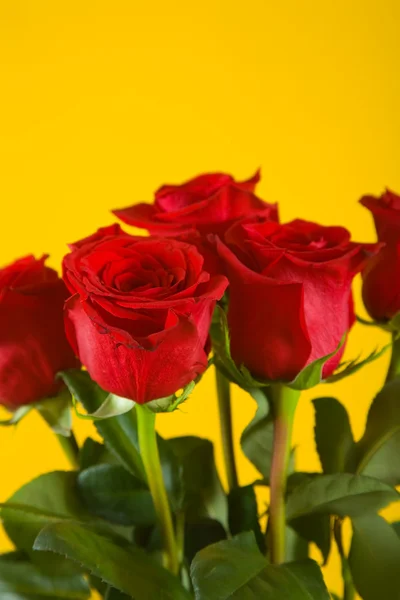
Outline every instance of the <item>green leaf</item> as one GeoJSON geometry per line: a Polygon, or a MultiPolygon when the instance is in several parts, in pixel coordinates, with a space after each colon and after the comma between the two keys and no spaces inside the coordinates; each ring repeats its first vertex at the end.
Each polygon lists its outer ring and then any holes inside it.
{"type": "Polygon", "coordinates": [[[67,600],[84,600],[90,596],[90,590],[84,578],[80,574],[72,575],[73,574],[65,575],[55,572],[51,574],[45,572],[37,566],[26,560],[12,560],[8,559],[4,560],[0,556],[0,596],[2,600],[41,600],[45,598],[50,600],[54,599],[67,600]]]}
{"type": "Polygon", "coordinates": [[[75,396],[72,396],[73,405],[75,409],[75,413],[80,419],[93,421],[107,419],[124,414],[132,410],[134,406],[134,401],[112,394],[108,394],[101,406],[93,412],[85,414],[80,413],[77,407],[77,402],[75,396]]]}
{"type": "Polygon", "coordinates": [[[63,388],[57,397],[45,399],[39,402],[34,405],[37,410],[53,431],[57,434],[67,437],[71,435],[72,424],[71,405],[71,395],[67,388],[63,388]]]}
{"type": "Polygon", "coordinates": [[[244,454],[263,476],[266,482],[269,482],[271,464],[272,462],[273,438],[273,420],[270,409],[268,399],[264,391],[253,387],[249,392],[253,398],[257,403],[257,410],[254,417],[244,430],[241,437],[241,444],[244,454]]]}
{"type": "Polygon", "coordinates": [[[157,435],[157,442],[165,487],[167,492],[170,503],[173,511],[181,510],[184,502],[184,483],[183,466],[179,458],[174,451],[173,447],[170,440],[164,440],[161,436],[157,435]]]}
{"type": "Polygon", "coordinates": [[[378,475],[381,480],[393,485],[400,485],[400,441],[399,437],[400,431],[400,379],[396,378],[385,385],[372,402],[368,415],[364,435],[356,445],[349,461],[349,468],[359,473],[378,475]]]}
{"type": "Polygon", "coordinates": [[[358,516],[368,512],[375,512],[392,502],[400,499],[399,494],[388,485],[370,477],[345,473],[322,475],[306,481],[293,489],[287,500],[287,519],[290,521],[306,515],[315,514],[332,514],[340,516],[358,516]]]}
{"type": "Polygon", "coordinates": [[[38,551],[50,551],[65,556],[83,566],[95,576],[100,578],[113,587],[131,596],[137,600],[152,600],[156,599],[165,600],[189,600],[190,596],[181,585],[178,578],[174,576],[157,564],[144,552],[133,547],[123,548],[106,538],[90,531],[79,525],[71,523],[58,523],[45,528],[36,539],[34,549],[38,551]]]}
{"type": "MultiPolygon", "coordinates": [[[[134,475],[146,481],[143,465],[138,449],[137,427],[135,415],[135,411],[130,411],[123,415],[104,420],[99,420],[94,422],[96,428],[108,447],[118,458],[123,466],[134,475]]],[[[70,390],[72,395],[80,401],[88,412],[95,412],[103,403],[108,395],[94,382],[93,382],[87,372],[76,370],[69,370],[61,373],[60,375],[70,390]]]]}
{"type": "Polygon", "coordinates": [[[356,317],[357,321],[361,323],[366,326],[377,327],[389,332],[394,333],[399,333],[400,329],[400,312],[397,312],[390,320],[386,322],[372,321],[366,320],[362,318],[357,315],[356,317]]]}
{"type": "Polygon", "coordinates": [[[156,413],[171,412],[175,411],[179,406],[187,400],[193,391],[196,385],[196,381],[192,381],[184,387],[181,394],[176,393],[170,396],[162,398],[157,399],[147,403],[146,406],[151,410],[156,413]]]}
{"type": "Polygon", "coordinates": [[[369,460],[365,464],[362,470],[362,474],[377,478],[394,487],[400,485],[400,431],[384,443],[375,453],[371,454],[369,460]]]}
{"type": "Polygon", "coordinates": [[[89,512],[97,516],[118,524],[129,526],[134,525],[146,525],[155,524],[156,518],[152,498],[149,490],[142,480],[135,477],[121,466],[104,464],[91,467],[81,472],[78,476],[78,488],[89,512]]]}
{"type": "Polygon", "coordinates": [[[185,557],[189,564],[192,562],[195,556],[199,551],[208,546],[215,543],[226,539],[227,537],[226,531],[219,521],[207,518],[204,518],[186,523],[185,528],[185,541],[184,545],[185,557]]]}
{"type": "MultiPolygon", "coordinates": [[[[391,348],[392,344],[391,342],[380,349],[376,349],[369,354],[366,358],[361,360],[358,358],[346,364],[343,368],[327,378],[324,383],[333,383],[341,380],[348,376],[353,374],[366,365],[378,359],[385,354],[387,350],[391,348]]],[[[341,367],[339,365],[339,370],[341,367]]]]}
{"type": "Polygon", "coordinates": [[[325,363],[338,353],[347,339],[347,332],[341,340],[337,348],[329,354],[312,362],[303,369],[292,382],[286,384],[287,386],[297,390],[305,390],[314,387],[322,382],[322,373],[325,363]]]}
{"type": "Polygon", "coordinates": [[[104,600],[129,600],[132,598],[131,597],[115,589],[116,588],[109,587],[104,598],[104,600]]]}
{"type": "Polygon", "coordinates": [[[304,539],[315,544],[321,552],[323,559],[323,564],[326,564],[328,560],[331,548],[331,527],[330,516],[326,514],[316,514],[302,517],[291,521],[290,526],[304,539]]]}
{"type": "MultiPolygon", "coordinates": [[[[290,526],[303,539],[310,543],[314,543],[320,549],[323,559],[323,564],[327,563],[329,557],[331,546],[331,519],[329,514],[311,514],[295,519],[290,522],[290,526]]],[[[295,488],[309,482],[321,477],[321,473],[299,472],[294,472],[288,477],[287,493],[291,494],[295,488]]]]}
{"type": "Polygon", "coordinates": [[[96,465],[103,464],[121,464],[117,457],[102,444],[88,437],[85,441],[80,450],[80,456],[79,460],[81,469],[82,471],[96,465]]]}
{"type": "Polygon", "coordinates": [[[344,406],[334,398],[325,397],[313,400],[316,414],[315,433],[316,446],[324,473],[329,474],[345,471],[348,457],[354,448],[354,442],[349,419],[347,412],[344,406]]]}
{"type": "Polygon", "coordinates": [[[13,412],[9,418],[0,421],[0,426],[12,426],[17,424],[33,409],[33,405],[24,405],[20,407],[14,412],[13,412]]]}
{"type": "Polygon", "coordinates": [[[41,529],[48,524],[60,520],[86,520],[89,515],[81,503],[76,491],[76,472],[67,472],[57,471],[42,475],[20,488],[3,506],[1,513],[4,528],[7,534],[18,549],[22,549],[30,553],[35,539],[41,529]],[[22,510],[25,506],[26,510],[22,510]]]}
{"type": "Polygon", "coordinates": [[[309,542],[300,535],[290,526],[286,526],[285,541],[285,556],[286,562],[291,562],[295,561],[304,560],[308,558],[309,554],[309,542]]]}
{"type": "Polygon", "coordinates": [[[398,536],[400,537],[400,521],[392,523],[392,526],[398,536]]]}
{"type": "Polygon", "coordinates": [[[209,440],[193,436],[186,436],[169,439],[166,443],[172,450],[182,468],[182,484],[185,493],[184,502],[185,511],[189,519],[197,521],[199,517],[207,517],[219,521],[226,530],[228,526],[228,514],[227,499],[219,478],[215,464],[213,444],[209,440]]]}
{"type": "Polygon", "coordinates": [[[228,496],[229,518],[229,525],[230,533],[234,535],[251,530],[254,534],[261,552],[265,553],[265,537],[262,532],[259,521],[257,503],[255,492],[252,485],[232,489],[228,496]]]}
{"type": "Polygon", "coordinates": [[[329,594],[323,581],[321,573],[315,562],[309,560],[297,563],[289,563],[282,565],[269,565],[264,556],[260,553],[253,533],[244,533],[232,539],[215,544],[206,548],[198,553],[191,566],[191,575],[195,592],[196,600],[264,600],[329,600],[329,594]]]}
{"type": "Polygon", "coordinates": [[[394,599],[399,597],[400,583],[400,539],[390,524],[378,515],[365,515],[352,520],[353,528],[353,536],[349,559],[349,563],[355,587],[364,600],[376,600],[380,598],[394,599]]]}

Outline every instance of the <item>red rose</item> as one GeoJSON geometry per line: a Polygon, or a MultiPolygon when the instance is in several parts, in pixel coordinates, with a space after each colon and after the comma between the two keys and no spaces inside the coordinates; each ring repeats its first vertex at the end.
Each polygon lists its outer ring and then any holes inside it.
{"type": "Polygon", "coordinates": [[[56,395],[61,383],[55,381],[55,374],[62,369],[75,367],[77,362],[72,350],[67,341],[64,330],[63,313],[63,306],[68,295],[66,287],[55,271],[45,265],[46,255],[37,261],[32,255],[17,261],[11,265],[0,270],[0,402],[12,411],[22,405],[38,401],[46,397],[56,395]]]}
{"type": "Polygon", "coordinates": [[[194,379],[206,369],[209,326],[216,300],[222,297],[227,285],[226,277],[212,277],[203,270],[203,259],[194,246],[171,239],[133,237],[124,233],[117,225],[101,230],[89,238],[72,245],[72,252],[64,258],[64,279],[73,296],[68,300],[66,307],[66,329],[69,340],[92,377],[106,390],[141,403],[171,395],[194,379]]]}
{"type": "Polygon", "coordinates": [[[370,316],[379,321],[384,321],[394,316],[400,309],[400,196],[388,190],[380,197],[365,196],[359,201],[370,210],[373,216],[379,241],[384,242],[385,246],[380,251],[367,265],[363,272],[363,299],[370,316]]]}
{"type": "Polygon", "coordinates": [[[155,200],[153,205],[142,203],[126,208],[112,211],[115,215],[127,224],[146,229],[152,234],[174,236],[194,228],[202,234],[214,233],[222,235],[235,221],[261,211],[265,211],[265,217],[274,220],[278,220],[277,206],[268,204],[254,195],[254,189],[260,178],[259,171],[250,179],[243,182],[236,182],[232,176],[220,173],[201,175],[181,185],[164,185],[155,193],[155,200]]]}
{"type": "MultiPolygon", "coordinates": [[[[227,232],[224,243],[217,241],[218,252],[225,263],[230,284],[230,298],[228,318],[230,327],[232,356],[238,365],[243,364],[257,377],[270,380],[292,381],[306,365],[334,351],[354,321],[351,283],[354,276],[362,267],[375,246],[353,243],[347,230],[340,227],[326,227],[299,220],[283,225],[255,220],[236,224],[227,232]]],[[[338,365],[343,352],[343,348],[325,364],[323,375],[329,376],[338,365]]]]}

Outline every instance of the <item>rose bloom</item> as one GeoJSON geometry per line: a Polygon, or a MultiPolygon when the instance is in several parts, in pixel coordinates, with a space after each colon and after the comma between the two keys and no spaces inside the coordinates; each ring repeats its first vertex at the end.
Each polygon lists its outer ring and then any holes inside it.
{"type": "Polygon", "coordinates": [[[66,329],[69,340],[92,378],[105,390],[141,403],[171,395],[197,377],[207,368],[208,336],[212,314],[217,300],[221,298],[228,283],[224,276],[211,277],[203,268],[203,258],[194,246],[168,238],[134,237],[123,232],[117,224],[100,230],[94,235],[71,246],[72,252],[64,258],[64,279],[73,296],[68,300],[66,307],[66,329]]]}
{"type": "Polygon", "coordinates": [[[115,215],[127,224],[146,229],[152,234],[167,236],[175,236],[190,230],[198,230],[203,236],[210,233],[222,235],[235,221],[264,210],[267,218],[274,220],[278,220],[277,206],[266,203],[253,194],[260,177],[258,172],[248,180],[243,182],[236,182],[232,176],[221,173],[203,174],[180,185],[164,185],[156,192],[153,204],[141,203],[125,208],[112,211],[115,215]]]}
{"type": "Polygon", "coordinates": [[[67,341],[64,330],[63,313],[63,306],[68,294],[66,287],[55,271],[45,265],[46,256],[36,260],[33,256],[27,256],[0,270],[0,403],[11,410],[56,394],[61,384],[54,378],[58,371],[77,366],[77,361],[73,352],[67,341]]]}
{"type": "Polygon", "coordinates": [[[386,321],[395,315],[400,309],[400,196],[388,190],[381,197],[365,196],[360,200],[361,204],[370,210],[373,216],[379,241],[385,243],[378,255],[369,262],[363,272],[363,299],[370,316],[379,321],[386,321]]]}
{"type": "MultiPolygon", "coordinates": [[[[230,328],[232,356],[238,365],[244,364],[256,377],[268,380],[292,381],[306,365],[335,351],[355,320],[351,288],[353,276],[362,269],[367,259],[375,250],[375,245],[368,245],[351,242],[349,232],[341,227],[326,227],[300,220],[282,225],[257,219],[233,225],[225,237],[225,243],[217,239],[218,251],[225,265],[230,284],[229,292],[230,298],[228,318],[230,328]]],[[[339,364],[343,351],[343,346],[324,366],[323,377],[329,376],[339,364]]]]}

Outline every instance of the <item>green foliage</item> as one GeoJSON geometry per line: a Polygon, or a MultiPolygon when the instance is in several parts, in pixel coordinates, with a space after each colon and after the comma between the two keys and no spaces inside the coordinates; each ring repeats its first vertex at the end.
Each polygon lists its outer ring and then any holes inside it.
{"type": "Polygon", "coordinates": [[[72,396],[73,403],[77,417],[84,420],[96,421],[99,420],[107,419],[124,414],[132,410],[134,406],[134,402],[131,400],[117,396],[113,394],[108,394],[101,406],[92,413],[83,414],[79,412],[75,396],[72,396]]]}
{"type": "Polygon", "coordinates": [[[376,512],[390,503],[399,500],[400,496],[395,490],[386,484],[375,479],[362,475],[354,475],[346,473],[339,473],[330,475],[322,475],[306,481],[293,489],[287,500],[287,517],[289,521],[311,514],[332,514],[342,517],[349,516],[354,517],[362,515],[368,512],[376,512]]]}
{"type": "Polygon", "coordinates": [[[189,520],[201,517],[207,517],[219,521],[226,530],[228,526],[228,513],[227,500],[215,466],[213,445],[209,440],[193,436],[186,436],[170,439],[166,443],[172,450],[180,464],[182,477],[181,484],[184,490],[184,508],[189,520]]]}
{"type": "Polygon", "coordinates": [[[331,519],[329,514],[314,514],[290,520],[290,527],[305,541],[315,543],[321,552],[324,564],[326,564],[328,560],[331,548],[331,519]]]}
{"type": "Polygon", "coordinates": [[[84,442],[80,450],[80,458],[79,456],[80,469],[84,470],[90,467],[101,464],[120,464],[120,462],[116,456],[103,444],[96,441],[89,437],[84,442]]]}
{"type": "Polygon", "coordinates": [[[345,471],[348,457],[354,448],[354,442],[349,419],[347,412],[343,405],[334,398],[326,397],[313,400],[316,414],[315,431],[315,437],[317,449],[323,470],[324,474],[331,474],[345,471]]]}
{"type": "Polygon", "coordinates": [[[394,599],[398,597],[400,588],[400,539],[391,525],[378,515],[370,514],[352,519],[353,529],[353,536],[349,558],[349,564],[355,587],[364,600],[378,600],[382,598],[394,599]]]}
{"type": "Polygon", "coordinates": [[[43,418],[54,432],[60,435],[67,437],[71,435],[72,422],[71,407],[71,395],[68,389],[64,387],[57,397],[45,399],[39,402],[34,405],[43,418]]]}
{"type": "Polygon", "coordinates": [[[198,552],[207,546],[226,539],[227,535],[226,531],[219,521],[207,518],[199,518],[196,520],[190,520],[185,526],[184,551],[187,562],[190,564],[198,552]]]}
{"type": "Polygon", "coordinates": [[[66,574],[55,571],[51,573],[44,570],[31,562],[26,558],[22,559],[13,555],[4,557],[0,556],[0,596],[2,600],[86,600],[90,595],[90,590],[86,581],[81,574],[66,574]]]}
{"type": "Polygon", "coordinates": [[[278,566],[269,564],[260,552],[253,533],[243,533],[230,540],[217,543],[199,552],[191,566],[191,574],[194,587],[196,600],[258,600],[262,598],[266,600],[297,600],[329,600],[329,594],[323,581],[321,573],[317,565],[312,561],[295,562],[278,566]]]}
{"type": "MultiPolygon", "coordinates": [[[[163,529],[157,517],[139,449],[137,411],[133,402],[104,392],[84,371],[72,370],[60,374],[67,386],[57,399],[50,399],[34,405],[56,433],[68,436],[71,430],[71,396],[84,407],[87,414],[79,416],[92,420],[103,441],[87,439],[80,450],[79,473],[58,471],[41,476],[21,488],[0,508],[4,526],[17,551],[0,558],[0,600],[86,600],[94,587],[104,600],[257,600],[330,600],[318,565],[309,559],[310,543],[318,546],[325,564],[329,558],[333,532],[346,570],[342,571],[350,590],[353,584],[364,600],[378,600],[385,595],[395,598],[400,586],[400,526],[387,524],[376,512],[400,498],[393,486],[400,485],[400,378],[388,382],[372,402],[363,436],[355,443],[346,409],[334,398],[326,397],[315,399],[315,439],[323,473],[294,472],[294,450],[291,456],[286,491],[286,563],[278,565],[269,564],[266,532],[261,530],[261,521],[254,484],[269,485],[274,448],[274,420],[282,382],[256,381],[244,366],[237,367],[232,359],[226,315],[222,310],[213,337],[216,366],[230,379],[249,392],[258,405],[254,417],[240,436],[243,452],[260,473],[260,481],[224,492],[216,467],[213,444],[209,440],[193,436],[164,439],[157,434],[158,451],[174,527],[181,570],[177,577],[164,568],[163,529]],[[353,537],[348,557],[341,544],[341,518],[352,519],[353,537]]],[[[284,384],[295,390],[308,389],[321,382],[323,365],[334,353],[307,366],[294,381],[284,384]]],[[[189,396],[196,382],[191,382],[181,394],[158,400],[147,407],[154,412],[171,412],[189,396]]],[[[334,381],[351,373],[386,351],[387,347],[363,361],[351,361],[330,379],[334,381]]],[[[10,419],[15,423],[27,413],[25,408],[10,419]]]]}
{"type": "Polygon", "coordinates": [[[314,361],[305,367],[297,376],[293,381],[286,384],[290,387],[297,390],[305,390],[314,387],[322,382],[323,380],[322,374],[325,363],[333,357],[342,347],[345,342],[347,335],[344,335],[337,348],[329,354],[314,361]]]}
{"type": "Polygon", "coordinates": [[[286,526],[285,536],[286,556],[286,561],[289,562],[299,561],[307,559],[309,555],[309,542],[305,539],[290,526],[286,526]]]}
{"type": "Polygon", "coordinates": [[[122,466],[104,464],[91,467],[81,472],[78,477],[78,488],[88,511],[97,516],[118,524],[129,526],[134,525],[152,525],[156,523],[156,518],[152,498],[148,487],[140,480],[127,471],[122,466]]]}
{"type": "Polygon", "coordinates": [[[334,383],[340,381],[349,376],[352,375],[365,366],[370,363],[378,359],[382,356],[393,346],[391,342],[380,349],[376,349],[369,354],[366,358],[360,360],[360,358],[355,359],[341,365],[339,367],[338,371],[326,379],[326,383],[334,383]]]}
{"type": "Polygon", "coordinates": [[[399,401],[400,393],[400,379],[396,378],[385,385],[372,402],[368,415],[364,434],[349,457],[348,464],[349,468],[357,472],[379,477],[379,479],[391,485],[400,485],[400,405],[399,401]]]}
{"type": "MultiPolygon", "coordinates": [[[[90,519],[90,515],[83,506],[76,492],[76,473],[72,472],[57,471],[40,476],[22,487],[2,506],[1,515],[6,533],[17,548],[31,553],[34,541],[41,529],[48,524],[63,520],[67,521],[71,520],[84,521],[90,519]]],[[[33,561],[36,553],[32,553],[33,561]]]]}
{"type": "Polygon", "coordinates": [[[149,409],[156,413],[163,412],[172,412],[176,410],[179,406],[187,400],[193,391],[196,385],[196,381],[192,381],[184,387],[181,394],[176,393],[170,396],[164,398],[160,398],[146,404],[149,409]]]}
{"type": "Polygon", "coordinates": [[[272,459],[273,443],[273,420],[268,399],[264,391],[258,388],[252,388],[249,392],[257,403],[257,410],[254,417],[244,430],[241,437],[241,442],[242,450],[249,460],[253,463],[264,478],[265,482],[269,482],[270,471],[272,459]]]}
{"type": "Polygon", "coordinates": [[[257,502],[254,487],[250,485],[248,486],[232,489],[228,497],[229,515],[229,524],[230,534],[235,535],[244,532],[252,531],[253,532],[261,552],[265,553],[265,538],[261,530],[258,514],[257,502]]]}
{"type": "Polygon", "coordinates": [[[74,561],[113,587],[137,600],[153,600],[157,597],[161,600],[187,600],[191,597],[182,586],[177,578],[151,560],[143,551],[132,547],[127,548],[119,545],[107,538],[91,531],[78,524],[70,523],[56,523],[43,529],[36,539],[34,546],[35,551],[54,552],[74,561]]]}
{"type": "Polygon", "coordinates": [[[33,409],[33,405],[26,405],[20,407],[14,412],[13,412],[9,418],[1,420],[0,422],[0,426],[13,426],[17,424],[33,409]]]}
{"type": "MultiPolygon", "coordinates": [[[[96,428],[106,444],[109,448],[118,458],[123,466],[134,475],[145,480],[143,464],[138,450],[137,431],[137,426],[134,411],[131,410],[125,414],[108,419],[95,421],[96,428]]],[[[74,397],[79,400],[87,411],[93,413],[101,407],[108,394],[102,390],[90,377],[87,372],[76,370],[70,370],[62,373],[61,375],[74,397]]]]}

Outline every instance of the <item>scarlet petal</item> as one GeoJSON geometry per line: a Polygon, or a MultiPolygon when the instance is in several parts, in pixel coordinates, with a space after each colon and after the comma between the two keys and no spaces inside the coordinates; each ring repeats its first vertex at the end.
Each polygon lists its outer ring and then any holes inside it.
{"type": "MultiPolygon", "coordinates": [[[[92,378],[108,391],[133,400],[141,404],[159,398],[171,395],[194,379],[207,368],[207,356],[204,350],[205,341],[200,339],[196,325],[191,318],[179,314],[176,326],[166,329],[155,350],[148,350],[119,343],[106,331],[102,332],[96,327],[83,309],[77,295],[68,302],[66,309],[66,325],[68,336],[77,350],[82,361],[92,378]]],[[[205,310],[209,310],[208,305],[205,310]]]]}
{"type": "Polygon", "coordinates": [[[64,283],[59,279],[50,283],[44,283],[40,290],[37,284],[34,293],[26,294],[11,290],[3,291],[0,303],[0,403],[13,410],[22,405],[34,402],[55,394],[61,384],[55,380],[56,373],[61,370],[76,367],[78,363],[64,333],[63,306],[67,293],[64,283]]]}
{"type": "Polygon", "coordinates": [[[393,317],[400,309],[400,243],[395,246],[389,246],[381,250],[377,257],[371,260],[363,274],[363,299],[366,307],[370,315],[376,320],[381,321],[385,321],[393,317]]]}
{"type": "Polygon", "coordinates": [[[290,381],[302,370],[307,363],[311,354],[311,345],[304,318],[303,287],[300,283],[282,284],[264,276],[253,272],[240,262],[226,246],[218,241],[218,248],[221,256],[225,262],[230,283],[230,300],[228,317],[231,335],[231,349],[233,358],[238,365],[244,364],[254,375],[264,379],[274,380],[279,379],[290,381]]]}

